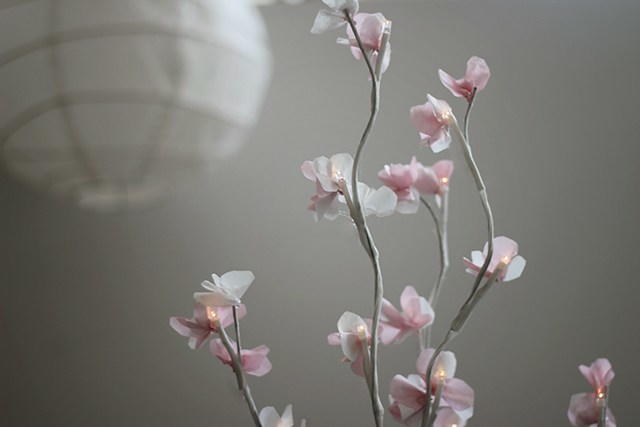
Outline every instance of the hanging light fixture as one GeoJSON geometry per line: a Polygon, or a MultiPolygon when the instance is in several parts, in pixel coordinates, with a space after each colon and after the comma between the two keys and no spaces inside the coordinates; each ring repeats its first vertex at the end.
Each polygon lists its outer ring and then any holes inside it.
{"type": "Polygon", "coordinates": [[[184,184],[187,180],[238,149],[246,132],[256,120],[267,88],[271,66],[264,25],[254,5],[242,0],[13,0],[0,6],[0,23],[4,35],[0,41],[0,156],[8,171],[39,188],[75,197],[81,205],[108,210],[126,207],[152,200],[184,184]]]}

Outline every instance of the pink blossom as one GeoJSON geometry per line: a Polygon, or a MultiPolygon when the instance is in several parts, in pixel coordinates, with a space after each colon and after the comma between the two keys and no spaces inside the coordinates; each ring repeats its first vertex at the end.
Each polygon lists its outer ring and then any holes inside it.
{"type": "MultiPolygon", "coordinates": [[[[487,277],[491,276],[499,265],[503,265],[497,280],[510,281],[520,277],[526,265],[526,261],[523,257],[518,255],[518,244],[513,240],[503,236],[499,236],[494,239],[494,246],[493,255],[490,263],[485,275],[487,277]]],[[[485,261],[488,250],[487,244],[485,244],[483,251],[472,251],[471,256],[471,260],[464,258],[467,273],[477,275],[485,261]]]]}
{"type": "MultiPolygon", "coordinates": [[[[572,425],[576,427],[593,427],[597,426],[600,410],[600,404],[607,403],[598,399],[605,398],[608,389],[615,375],[610,362],[605,358],[600,358],[593,362],[590,366],[580,365],[579,370],[592,387],[592,392],[575,394],[571,398],[568,413],[568,417],[572,425]],[[602,394],[602,398],[598,396],[602,394]]],[[[616,423],[615,418],[611,410],[607,408],[607,416],[606,427],[615,427],[616,423]]]]}
{"type": "Polygon", "coordinates": [[[390,330],[394,334],[391,341],[398,343],[403,341],[410,333],[417,333],[423,328],[432,324],[435,314],[428,301],[417,293],[414,287],[408,285],[401,294],[400,303],[402,312],[396,309],[387,299],[383,299],[382,311],[384,327],[390,330]]]}
{"type": "MultiPolygon", "coordinates": [[[[327,335],[327,343],[332,346],[341,346],[344,355],[343,362],[349,362],[354,373],[359,376],[364,377],[364,351],[368,351],[368,347],[371,341],[371,333],[372,323],[371,319],[363,319],[359,316],[350,312],[345,312],[340,318],[338,322],[338,332],[327,335]]],[[[379,340],[384,344],[389,344],[396,335],[394,331],[380,324],[378,329],[379,331],[379,340]]]]}
{"type": "MultiPolygon", "coordinates": [[[[363,46],[366,54],[370,53],[372,63],[376,63],[379,52],[382,48],[382,41],[384,32],[388,24],[388,20],[380,13],[358,13],[353,17],[353,21],[363,46]]],[[[354,33],[350,26],[347,26],[347,38],[338,38],[337,43],[351,46],[351,52],[354,57],[359,60],[363,58],[363,54],[359,47],[354,33]]],[[[390,54],[391,50],[388,42],[380,71],[385,72],[389,65],[390,61],[390,54]]]]}
{"type": "Polygon", "coordinates": [[[448,190],[451,176],[453,172],[454,168],[453,162],[449,160],[442,160],[435,163],[433,166],[429,167],[421,166],[418,170],[417,178],[415,183],[415,187],[422,195],[430,195],[443,196],[448,190]]]}
{"type": "Polygon", "coordinates": [[[451,138],[449,128],[454,118],[449,104],[445,101],[437,99],[428,94],[426,104],[414,106],[410,110],[410,116],[413,123],[419,133],[422,143],[430,147],[434,153],[441,152],[450,146],[451,138]]]}
{"type": "Polygon", "coordinates": [[[468,60],[465,75],[459,79],[455,79],[450,75],[441,69],[439,71],[439,76],[442,83],[455,97],[463,97],[470,101],[475,89],[477,92],[485,88],[490,77],[490,70],[485,60],[477,56],[473,56],[468,60]]]}
{"type": "MultiPolygon", "coordinates": [[[[209,338],[211,334],[219,332],[217,323],[211,320],[211,309],[199,304],[195,304],[192,318],[178,317],[170,317],[170,323],[171,327],[182,336],[189,337],[188,344],[191,349],[199,348],[209,338]]],[[[218,321],[221,327],[225,328],[233,324],[233,308],[229,306],[224,307],[217,307],[215,311],[218,321]]],[[[241,304],[237,310],[237,315],[239,319],[245,316],[247,312],[245,305],[241,304]]]]}
{"type": "MultiPolygon", "coordinates": [[[[581,393],[572,395],[567,415],[572,426],[577,427],[597,427],[599,418],[600,411],[595,393],[581,393]]],[[[611,410],[607,409],[606,427],[616,427],[616,420],[611,410]]]]}
{"type": "MultiPolygon", "coordinates": [[[[311,199],[309,210],[313,211],[316,221],[322,218],[332,220],[341,215],[350,215],[346,205],[345,192],[352,196],[351,181],[351,169],[354,162],[350,154],[341,153],[328,157],[322,156],[310,161],[306,161],[302,164],[301,169],[304,176],[316,184],[316,193],[311,199]]],[[[375,189],[371,188],[362,182],[358,182],[358,192],[363,210],[366,215],[374,214],[380,217],[391,215],[395,210],[397,202],[397,197],[393,191],[385,186],[375,189]]]]}
{"type": "MultiPolygon", "coordinates": [[[[444,351],[439,354],[432,370],[432,377],[430,382],[434,387],[439,381],[443,381],[443,388],[441,398],[441,405],[450,407],[466,419],[470,418],[473,414],[474,392],[472,388],[464,381],[455,377],[457,362],[454,353],[449,351],[444,351]]],[[[431,348],[427,348],[421,352],[416,362],[416,368],[424,381],[427,368],[435,350],[431,348]]],[[[431,392],[435,394],[435,387],[431,392]]]]}
{"type": "MultiPolygon", "coordinates": [[[[389,411],[396,421],[411,427],[419,427],[426,402],[426,383],[420,375],[410,375],[406,377],[397,374],[391,381],[390,390],[390,404],[389,411]]],[[[442,425],[448,419],[454,418],[451,412],[455,412],[455,419],[462,422],[460,426],[465,425],[468,418],[472,415],[473,391],[461,380],[449,379],[444,381],[438,416],[440,420],[434,425],[442,425]],[[471,406],[467,406],[468,396],[471,392],[471,406]],[[444,397],[446,391],[449,401],[444,397]],[[456,411],[456,407],[465,409],[456,411]],[[460,385],[464,383],[465,388],[460,385]],[[456,406],[451,405],[452,401],[456,406]],[[451,381],[456,380],[460,383],[451,381]]]]}
{"type": "Polygon", "coordinates": [[[316,184],[316,193],[311,199],[311,203],[308,209],[314,212],[316,221],[321,218],[334,219],[338,217],[340,213],[340,200],[338,196],[346,191],[351,179],[351,171],[353,163],[353,159],[350,154],[344,153],[334,154],[330,159],[322,155],[312,161],[304,161],[300,169],[305,177],[316,184]]]}
{"type": "Polygon", "coordinates": [[[414,187],[418,178],[418,171],[424,167],[413,156],[409,164],[392,164],[386,165],[378,174],[379,179],[397,195],[397,205],[396,209],[399,213],[408,214],[417,212],[420,200],[418,190],[414,187]]]}
{"type": "Polygon", "coordinates": [[[609,360],[605,358],[599,358],[593,362],[590,366],[582,365],[579,366],[579,370],[595,391],[600,390],[609,386],[615,376],[615,373],[609,360]]]}
{"type": "MultiPolygon", "coordinates": [[[[267,346],[263,345],[250,349],[241,349],[241,363],[246,373],[249,375],[260,377],[265,375],[271,371],[272,365],[267,356],[270,350],[267,346]]],[[[210,351],[224,364],[232,366],[232,360],[230,355],[224,346],[220,338],[210,341],[210,351]]],[[[230,341],[235,354],[236,352],[236,344],[231,339],[230,341]]]]}

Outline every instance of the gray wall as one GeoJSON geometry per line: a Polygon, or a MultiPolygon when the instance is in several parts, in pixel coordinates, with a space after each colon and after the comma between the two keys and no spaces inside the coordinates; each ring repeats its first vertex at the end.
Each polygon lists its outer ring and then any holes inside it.
{"type": "MultiPolygon", "coordinates": [[[[0,424],[11,426],[246,426],[250,422],[228,369],[219,365],[205,349],[194,353],[168,326],[168,316],[191,313],[191,292],[212,272],[252,268],[258,279],[247,295],[249,314],[243,324],[247,345],[269,344],[274,368],[268,377],[250,380],[259,406],[294,404],[295,413],[309,418],[311,426],[371,426],[365,386],[339,362],[339,350],[325,345],[326,334],[333,331],[339,314],[348,309],[364,314],[370,311],[372,284],[369,263],[345,221],[314,223],[305,210],[312,187],[299,173],[300,162],[318,155],[353,150],[367,115],[368,88],[363,66],[333,42],[336,34],[314,37],[308,31],[319,5],[264,9],[276,60],[276,74],[262,118],[249,143],[233,163],[220,164],[212,176],[159,207],[129,214],[98,215],[76,209],[71,203],[35,195],[7,177],[0,182],[2,279],[0,301],[2,366],[0,424]]],[[[363,178],[372,184],[381,163],[406,161],[414,153],[426,164],[438,158],[419,146],[406,110],[423,101],[426,91],[446,97],[435,73],[440,66],[459,75],[469,55],[486,57],[494,74],[472,117],[473,143],[493,201],[498,232],[517,239],[529,264],[522,279],[497,288],[482,305],[453,347],[458,356],[458,374],[477,390],[475,426],[564,426],[569,395],[588,388],[576,366],[607,355],[617,372],[610,400],[621,426],[630,426],[637,412],[639,351],[637,270],[639,157],[638,130],[640,3],[634,0],[440,0],[367,2],[362,9],[381,11],[394,21],[392,65],[385,76],[381,116],[363,160],[363,178]]],[[[438,268],[435,241],[425,213],[370,221],[381,251],[388,296],[395,302],[405,284],[429,287],[438,268]]],[[[458,259],[485,242],[482,213],[469,176],[459,166],[452,183],[451,249],[454,266],[439,307],[435,334],[440,337],[471,284],[458,259]]],[[[385,390],[393,373],[412,373],[417,345],[409,340],[403,347],[382,348],[381,380],[385,390]]],[[[455,152],[446,152],[461,166],[461,157],[455,152]]]]}

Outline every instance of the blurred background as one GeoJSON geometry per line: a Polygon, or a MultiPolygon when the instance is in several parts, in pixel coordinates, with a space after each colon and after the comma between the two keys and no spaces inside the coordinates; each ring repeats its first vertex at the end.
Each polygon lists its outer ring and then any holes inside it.
{"type": "MultiPolygon", "coordinates": [[[[312,1],[298,6],[276,5],[261,8],[271,49],[272,79],[257,122],[233,156],[206,161],[211,168],[163,200],[140,208],[101,213],[78,207],[75,200],[35,191],[4,169],[0,186],[3,273],[0,288],[0,425],[14,427],[49,426],[245,426],[251,423],[231,373],[204,348],[194,353],[168,325],[169,316],[192,314],[192,294],[211,273],[249,268],[258,278],[245,297],[249,313],[242,323],[245,346],[270,345],[273,370],[267,377],[249,379],[259,407],[293,404],[296,418],[307,417],[310,426],[368,426],[372,424],[365,384],[340,362],[341,352],[325,343],[345,309],[370,316],[372,301],[372,276],[367,258],[346,220],[315,223],[305,208],[314,188],[300,173],[299,164],[316,156],[354,150],[368,114],[369,87],[365,67],[334,41],[343,31],[315,37],[308,32],[321,3],[312,1]]],[[[516,239],[528,264],[522,279],[499,286],[485,299],[462,334],[450,345],[458,359],[457,375],[476,389],[476,410],[469,426],[566,426],[569,395],[589,389],[576,366],[608,356],[617,374],[609,401],[620,426],[632,426],[640,382],[636,356],[640,351],[636,253],[640,233],[638,97],[640,3],[634,0],[375,0],[362,2],[361,11],[380,11],[393,21],[391,65],[383,79],[381,115],[363,157],[362,179],[377,187],[376,173],[385,162],[407,162],[413,154],[425,164],[451,157],[458,166],[452,180],[450,231],[452,266],[437,312],[434,335],[439,340],[471,285],[471,276],[464,274],[461,258],[485,243],[484,220],[474,186],[456,149],[435,155],[420,146],[407,109],[424,102],[427,91],[448,100],[460,115],[464,104],[450,96],[437,80],[438,67],[460,77],[469,55],[485,57],[493,76],[479,97],[470,122],[472,143],[492,201],[498,233],[516,239]]],[[[369,221],[381,253],[387,297],[396,304],[404,285],[412,284],[427,295],[438,269],[438,250],[430,219],[423,209],[415,215],[398,215],[369,221]]],[[[393,374],[413,374],[418,343],[410,339],[400,346],[381,348],[381,382],[385,396],[393,374]]],[[[2,13],[21,2],[7,0],[2,13]]]]}

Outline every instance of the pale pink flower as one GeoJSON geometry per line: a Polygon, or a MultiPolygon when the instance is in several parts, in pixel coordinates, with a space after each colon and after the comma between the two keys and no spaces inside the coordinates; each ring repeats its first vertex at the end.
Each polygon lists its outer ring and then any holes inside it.
{"type": "MultiPolygon", "coordinates": [[[[499,265],[503,265],[501,271],[498,275],[497,280],[510,281],[520,277],[526,265],[526,261],[522,256],[518,255],[518,244],[513,240],[503,236],[499,236],[494,239],[494,246],[493,255],[490,263],[485,275],[487,277],[491,276],[499,265]]],[[[472,251],[471,256],[471,260],[464,258],[464,262],[467,268],[465,272],[475,275],[480,271],[485,261],[489,246],[485,244],[483,251],[472,251]]]]}
{"type": "MultiPolygon", "coordinates": [[[[579,370],[593,388],[592,392],[575,394],[571,398],[568,413],[568,417],[572,425],[576,427],[593,427],[597,426],[600,411],[599,404],[600,394],[603,399],[615,375],[610,362],[605,358],[600,358],[593,362],[590,366],[580,365],[579,370]]],[[[607,414],[606,427],[616,427],[616,420],[611,410],[607,408],[607,414]]]]}
{"type": "MultiPolygon", "coordinates": [[[[270,350],[267,346],[263,345],[250,349],[241,349],[241,363],[244,370],[247,374],[259,377],[263,376],[271,371],[272,365],[267,356],[270,350]]],[[[232,359],[220,338],[210,341],[210,351],[225,365],[232,366],[232,359]]],[[[236,344],[233,340],[229,340],[235,353],[237,352],[236,348],[236,344]]]]}
{"type": "Polygon", "coordinates": [[[453,162],[449,160],[440,160],[430,167],[423,166],[418,168],[416,181],[414,185],[421,195],[433,195],[441,197],[448,191],[450,181],[454,168],[453,162]]]}
{"type": "MultiPolygon", "coordinates": [[[[294,421],[292,409],[292,405],[287,405],[281,418],[277,411],[274,407],[266,407],[261,410],[259,416],[260,421],[262,427],[294,427],[294,421]]],[[[304,427],[306,425],[306,421],[302,419],[300,427],[304,427]]]]}
{"type": "Polygon", "coordinates": [[[194,293],[194,299],[199,303],[205,306],[211,307],[239,305],[242,297],[256,278],[251,271],[231,271],[219,276],[212,273],[212,278],[213,282],[207,281],[203,281],[200,285],[209,292],[198,292],[194,293]]]}
{"type": "Polygon", "coordinates": [[[392,334],[392,342],[398,343],[404,341],[405,338],[412,333],[417,333],[423,328],[432,324],[435,314],[428,301],[417,293],[414,287],[406,286],[401,295],[400,302],[402,312],[396,309],[387,299],[383,299],[382,312],[382,321],[386,329],[390,330],[389,334],[392,334]]]}
{"type": "MultiPolygon", "coordinates": [[[[300,168],[305,177],[316,184],[316,193],[311,199],[309,210],[313,211],[316,221],[322,218],[332,220],[341,215],[349,215],[348,209],[346,205],[345,192],[353,198],[351,187],[351,174],[353,162],[351,155],[344,153],[340,153],[329,158],[322,156],[310,161],[305,161],[300,168]]],[[[384,186],[374,190],[362,182],[358,182],[358,190],[362,207],[365,215],[373,214],[380,217],[391,215],[395,211],[397,197],[392,190],[384,186]]]]}
{"type": "Polygon", "coordinates": [[[592,387],[596,391],[609,386],[615,376],[615,373],[609,360],[605,358],[599,358],[593,362],[590,366],[582,365],[579,366],[579,370],[592,387]]]}
{"type": "MultiPolygon", "coordinates": [[[[344,356],[342,361],[350,363],[352,371],[359,376],[364,377],[364,351],[368,351],[368,347],[371,342],[371,333],[372,323],[371,319],[364,319],[353,313],[345,311],[338,321],[338,332],[329,334],[327,338],[328,344],[332,346],[341,346],[344,356]]],[[[396,335],[394,331],[380,324],[378,330],[378,340],[384,344],[389,344],[396,335]]]]}
{"type": "MultiPolygon", "coordinates": [[[[411,427],[418,427],[422,419],[422,415],[426,402],[426,383],[420,375],[410,375],[406,377],[397,374],[391,381],[390,390],[390,404],[389,411],[397,421],[411,427]]],[[[451,417],[450,411],[455,412],[457,418],[465,423],[472,414],[473,396],[473,390],[460,379],[459,383],[451,381],[456,379],[447,379],[444,383],[438,416],[441,416],[440,423],[451,417]],[[450,409],[440,415],[440,411],[446,408],[450,409]],[[465,388],[459,385],[464,384],[465,388]],[[458,410],[455,408],[463,408],[458,410]]],[[[434,387],[432,394],[436,391],[434,387]]]]}
{"type": "MultiPolygon", "coordinates": [[[[370,55],[372,63],[375,64],[382,46],[382,40],[385,29],[388,24],[388,20],[380,13],[358,13],[353,18],[354,24],[359,35],[366,54],[370,55]]],[[[337,43],[351,46],[351,52],[354,57],[359,60],[363,58],[363,54],[359,47],[354,33],[350,26],[347,26],[347,38],[338,38],[337,43]]],[[[391,50],[388,41],[381,69],[384,73],[388,67],[390,62],[390,54],[391,50]]]]}
{"type": "Polygon", "coordinates": [[[479,91],[485,88],[490,77],[490,70],[485,60],[477,56],[473,56],[468,60],[465,75],[461,79],[456,79],[441,69],[439,71],[439,76],[442,83],[455,97],[463,97],[470,101],[474,90],[479,91]]]}
{"type": "Polygon", "coordinates": [[[439,100],[428,94],[426,104],[414,106],[410,110],[410,115],[412,122],[418,131],[423,144],[430,147],[434,153],[440,152],[449,147],[451,140],[449,127],[454,119],[452,111],[447,101],[439,100]]]}
{"type": "MultiPolygon", "coordinates": [[[[214,333],[219,333],[218,323],[222,328],[226,328],[234,323],[233,314],[233,308],[228,306],[224,307],[218,307],[214,309],[206,307],[200,304],[195,304],[192,318],[178,317],[170,317],[170,326],[181,335],[189,338],[188,345],[192,350],[198,348],[214,333]],[[213,320],[212,312],[217,317],[216,321],[213,320]]],[[[237,313],[238,319],[243,318],[247,312],[245,305],[241,304],[237,309],[237,313]]]]}
{"type": "Polygon", "coordinates": [[[315,19],[310,33],[318,34],[335,29],[347,24],[345,16],[345,12],[349,13],[352,16],[356,14],[359,8],[358,0],[323,0],[323,3],[328,6],[331,10],[320,10],[315,19]]]}
{"type": "Polygon", "coordinates": [[[418,211],[420,200],[420,195],[417,189],[414,187],[418,178],[418,171],[424,167],[418,162],[414,155],[409,164],[392,164],[386,165],[378,174],[379,179],[397,195],[397,204],[396,209],[398,213],[409,214],[414,213],[418,211]]]}

